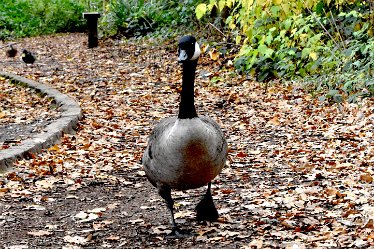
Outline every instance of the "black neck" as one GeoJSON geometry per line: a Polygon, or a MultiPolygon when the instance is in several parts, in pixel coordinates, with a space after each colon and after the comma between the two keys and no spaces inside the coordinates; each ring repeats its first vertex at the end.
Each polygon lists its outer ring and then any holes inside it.
{"type": "Polygon", "coordinates": [[[197,64],[197,60],[193,60],[191,61],[187,61],[183,62],[183,72],[182,83],[181,100],[180,102],[178,118],[183,119],[190,119],[198,116],[194,105],[194,85],[195,73],[197,64]]]}

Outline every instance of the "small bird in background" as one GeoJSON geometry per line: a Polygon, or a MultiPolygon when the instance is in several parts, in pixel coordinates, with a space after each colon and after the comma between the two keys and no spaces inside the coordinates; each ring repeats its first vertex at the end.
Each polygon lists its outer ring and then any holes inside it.
{"type": "Polygon", "coordinates": [[[25,49],[24,49],[22,53],[22,59],[25,64],[26,62],[26,66],[28,64],[32,64],[34,63],[36,59],[34,55],[29,51],[25,49]]]}
{"type": "Polygon", "coordinates": [[[9,44],[9,48],[6,52],[6,56],[9,57],[13,58],[14,57],[17,55],[18,51],[17,49],[13,47],[13,44],[9,44]]]}

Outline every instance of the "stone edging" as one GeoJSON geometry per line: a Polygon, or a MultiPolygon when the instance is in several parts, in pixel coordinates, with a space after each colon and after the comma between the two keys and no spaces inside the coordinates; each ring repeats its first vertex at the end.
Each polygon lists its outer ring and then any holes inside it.
{"type": "Polygon", "coordinates": [[[4,150],[0,150],[0,173],[7,171],[11,168],[14,161],[21,158],[26,157],[32,153],[38,153],[43,149],[48,148],[54,144],[57,143],[64,133],[73,133],[74,129],[77,126],[78,120],[82,118],[82,111],[78,103],[72,98],[48,86],[23,77],[18,76],[14,74],[0,71],[0,76],[26,84],[28,87],[36,89],[41,92],[54,99],[59,106],[61,111],[61,117],[45,127],[45,132],[36,134],[30,138],[24,141],[19,146],[13,146],[4,150]]]}

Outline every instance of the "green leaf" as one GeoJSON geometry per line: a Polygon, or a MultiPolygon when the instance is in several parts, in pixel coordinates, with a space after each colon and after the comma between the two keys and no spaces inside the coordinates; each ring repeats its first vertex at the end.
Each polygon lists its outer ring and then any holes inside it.
{"type": "Polygon", "coordinates": [[[265,45],[259,45],[257,50],[266,57],[270,57],[274,51],[273,49],[269,48],[265,45]]]}
{"type": "Polygon", "coordinates": [[[304,68],[300,68],[298,72],[299,72],[299,73],[303,78],[306,74],[306,72],[304,68]]]}
{"type": "Polygon", "coordinates": [[[295,51],[293,49],[289,49],[291,50],[288,50],[287,54],[290,55],[295,55],[295,51]]]}
{"type": "Polygon", "coordinates": [[[326,95],[327,98],[332,98],[334,95],[338,94],[339,91],[334,89],[331,89],[326,95]]]}
{"type": "Polygon", "coordinates": [[[211,0],[209,1],[209,5],[215,6],[214,5],[216,4],[216,0],[211,0]]]}
{"type": "Polygon", "coordinates": [[[316,5],[316,13],[319,15],[323,13],[324,3],[322,0],[316,5]]]}
{"type": "Polygon", "coordinates": [[[258,47],[258,51],[263,54],[265,54],[267,49],[267,46],[265,45],[259,45],[258,47]]]}
{"type": "Polygon", "coordinates": [[[220,0],[218,3],[219,10],[221,13],[226,4],[226,1],[224,0],[220,0]]]}
{"type": "Polygon", "coordinates": [[[304,48],[302,51],[301,58],[305,58],[305,57],[309,56],[309,55],[311,52],[312,51],[311,48],[304,48]]]}
{"type": "Polygon", "coordinates": [[[241,36],[239,35],[237,36],[236,36],[235,40],[236,44],[240,44],[241,40],[241,36]]]}
{"type": "Polygon", "coordinates": [[[291,27],[292,23],[292,20],[291,19],[287,19],[284,23],[285,29],[287,30],[291,27]]]}
{"type": "Polygon", "coordinates": [[[285,30],[281,30],[279,34],[280,37],[284,38],[286,34],[287,31],[285,30]]]}
{"type": "Polygon", "coordinates": [[[313,52],[312,51],[309,55],[309,57],[313,59],[314,61],[318,59],[318,57],[317,53],[313,52]]]}
{"type": "Polygon", "coordinates": [[[223,80],[223,78],[221,77],[215,76],[210,80],[211,84],[212,82],[213,84],[223,80]]]}
{"type": "Polygon", "coordinates": [[[226,3],[229,8],[230,8],[234,5],[235,1],[236,0],[227,0],[226,3]]]}
{"type": "Polygon", "coordinates": [[[280,6],[272,6],[270,9],[271,12],[273,16],[278,16],[279,14],[279,10],[280,12],[281,8],[280,6]]]}
{"type": "Polygon", "coordinates": [[[196,7],[195,11],[197,19],[199,19],[199,20],[206,14],[207,8],[206,4],[200,4],[196,7]]]}
{"type": "Polygon", "coordinates": [[[233,30],[234,28],[235,30],[236,26],[234,22],[230,22],[232,23],[229,23],[229,28],[233,30]]]}
{"type": "Polygon", "coordinates": [[[273,36],[270,34],[266,37],[265,41],[269,46],[273,40],[273,36]]]}

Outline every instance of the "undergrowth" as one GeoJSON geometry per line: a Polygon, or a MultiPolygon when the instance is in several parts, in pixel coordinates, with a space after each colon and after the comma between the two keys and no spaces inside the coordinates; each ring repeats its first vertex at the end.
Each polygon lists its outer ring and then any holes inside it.
{"type": "Polygon", "coordinates": [[[123,35],[127,37],[136,37],[145,36],[151,33],[161,34],[162,33],[166,36],[171,33],[191,26],[196,19],[194,16],[194,8],[198,1],[196,0],[188,0],[174,1],[170,0],[166,1],[158,0],[115,0],[106,5],[106,12],[100,22],[101,32],[105,36],[123,35]]]}
{"type": "Polygon", "coordinates": [[[374,96],[374,64],[373,60],[374,52],[373,21],[374,2],[368,1],[357,1],[343,0],[339,1],[327,0],[312,0],[308,1],[294,0],[287,1],[279,0],[270,1],[262,0],[255,1],[245,0],[227,0],[223,1],[211,0],[196,7],[196,15],[203,22],[212,22],[216,24],[217,20],[211,20],[212,12],[219,12],[217,16],[224,24],[221,28],[231,40],[241,46],[240,52],[236,55],[235,66],[239,72],[254,77],[257,81],[267,82],[275,79],[288,81],[292,80],[300,83],[313,94],[322,96],[321,99],[327,99],[339,102],[344,100],[355,101],[360,97],[374,96]]]}
{"type": "Polygon", "coordinates": [[[65,0],[35,0],[31,1],[23,0],[0,0],[0,40],[8,40],[25,37],[62,32],[70,32],[83,31],[85,28],[85,21],[82,17],[85,7],[81,1],[65,0]]]}

